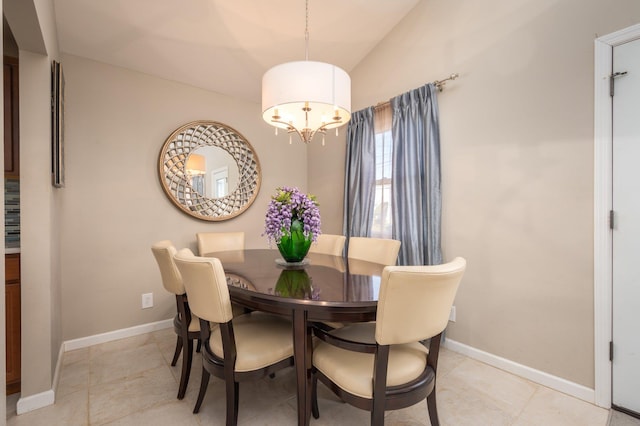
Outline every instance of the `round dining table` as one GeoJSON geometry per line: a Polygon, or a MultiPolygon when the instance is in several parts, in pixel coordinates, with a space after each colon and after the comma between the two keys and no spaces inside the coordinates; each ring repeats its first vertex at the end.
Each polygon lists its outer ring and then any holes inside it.
{"type": "Polygon", "coordinates": [[[297,390],[298,425],[309,425],[311,410],[312,323],[341,322],[358,322],[375,320],[380,283],[384,265],[332,255],[309,253],[303,262],[290,264],[283,261],[278,250],[260,249],[247,249],[243,250],[209,253],[204,256],[219,258],[226,273],[231,299],[234,303],[252,310],[258,310],[292,318],[292,327],[297,390]]]}

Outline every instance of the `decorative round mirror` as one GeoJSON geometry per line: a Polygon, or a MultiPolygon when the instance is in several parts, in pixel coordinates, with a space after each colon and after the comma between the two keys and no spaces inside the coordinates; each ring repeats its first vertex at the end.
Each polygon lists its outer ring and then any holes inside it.
{"type": "Polygon", "coordinates": [[[175,205],[184,212],[198,219],[209,221],[220,221],[230,219],[244,212],[254,201],[259,191],[261,180],[260,166],[257,155],[248,141],[236,130],[221,123],[210,121],[195,121],[186,124],[175,130],[166,140],[161,150],[159,158],[159,176],[164,191],[175,205]]]}

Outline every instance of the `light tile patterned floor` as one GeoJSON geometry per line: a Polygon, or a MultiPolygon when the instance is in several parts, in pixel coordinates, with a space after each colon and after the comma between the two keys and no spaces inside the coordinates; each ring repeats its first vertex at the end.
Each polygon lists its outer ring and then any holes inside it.
{"type": "MultiPolygon", "coordinates": [[[[65,353],[55,404],[20,416],[15,416],[15,406],[7,408],[8,416],[7,424],[12,426],[29,425],[224,425],[224,387],[222,381],[212,377],[200,414],[192,414],[200,383],[201,359],[196,353],[186,397],[181,401],[176,399],[180,362],[175,368],[169,365],[173,354],[175,335],[172,329],[160,331],[65,353]]],[[[438,406],[441,424],[455,426],[474,425],[554,426],[606,426],[609,414],[606,410],[523,379],[443,348],[441,353],[438,383],[438,406]]],[[[239,425],[296,425],[295,375],[292,367],[277,374],[276,378],[240,384],[239,425]]],[[[311,425],[369,425],[369,414],[341,402],[323,386],[319,385],[320,420],[311,419],[311,425]]],[[[426,401],[406,409],[386,413],[386,425],[410,426],[429,425],[426,401]]]]}
{"type": "Polygon", "coordinates": [[[632,417],[621,412],[612,410],[609,419],[609,426],[640,426],[640,419],[638,418],[632,417]]]}

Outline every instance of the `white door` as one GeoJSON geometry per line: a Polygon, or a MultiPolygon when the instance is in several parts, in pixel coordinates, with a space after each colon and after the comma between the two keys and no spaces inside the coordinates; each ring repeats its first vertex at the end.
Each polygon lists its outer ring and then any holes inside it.
{"type": "Polygon", "coordinates": [[[615,217],[613,235],[613,254],[612,265],[613,269],[612,320],[613,349],[612,372],[612,403],[618,407],[640,414],[640,40],[636,40],[613,48],[613,72],[626,72],[626,74],[615,78],[615,93],[613,99],[613,208],[615,217]]]}

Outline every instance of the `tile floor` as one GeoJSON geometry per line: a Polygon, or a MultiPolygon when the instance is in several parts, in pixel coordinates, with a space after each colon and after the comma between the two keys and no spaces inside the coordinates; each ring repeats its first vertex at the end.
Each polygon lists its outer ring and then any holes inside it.
{"type": "Polygon", "coordinates": [[[632,417],[620,412],[616,411],[611,411],[609,419],[609,426],[640,426],[640,419],[632,417]]]}
{"type": "MultiPolygon", "coordinates": [[[[224,387],[221,381],[212,377],[200,414],[192,414],[200,383],[201,359],[196,355],[186,397],[181,401],[176,399],[181,362],[175,367],[170,366],[175,340],[172,328],[65,353],[55,404],[20,416],[15,415],[15,398],[9,400],[7,426],[28,425],[224,425],[224,387]]],[[[607,426],[609,411],[523,379],[443,348],[441,353],[438,383],[438,403],[440,419],[443,425],[585,426],[607,426]]],[[[292,367],[277,374],[276,378],[240,384],[239,425],[296,425],[295,377],[292,367]]],[[[320,419],[311,421],[311,425],[369,425],[369,414],[341,402],[320,383],[319,388],[320,419]]],[[[386,425],[416,426],[429,424],[426,401],[406,409],[386,413],[386,425]]]]}

